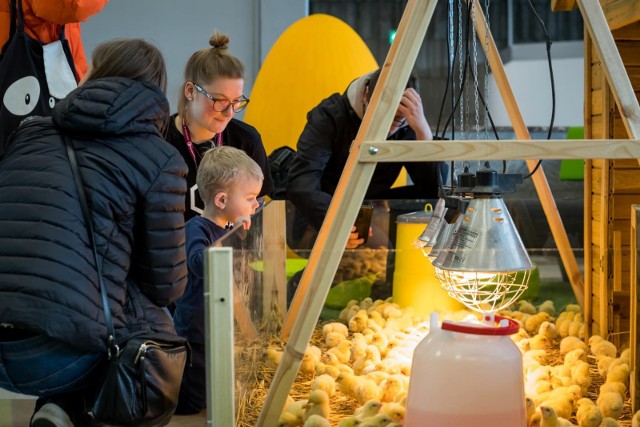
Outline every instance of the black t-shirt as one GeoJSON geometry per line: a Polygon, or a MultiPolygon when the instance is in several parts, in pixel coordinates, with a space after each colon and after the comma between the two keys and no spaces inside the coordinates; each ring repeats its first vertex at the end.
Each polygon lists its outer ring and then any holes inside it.
{"type": "MultiPolygon", "coordinates": [[[[264,182],[259,196],[269,195],[273,189],[273,183],[267,156],[259,133],[254,127],[236,119],[232,119],[222,133],[223,144],[243,150],[260,166],[264,175],[264,182]]],[[[185,200],[185,221],[201,213],[204,208],[204,205],[197,190],[196,179],[198,165],[204,153],[213,146],[213,140],[194,145],[196,153],[196,161],[192,158],[182,134],[175,125],[175,113],[171,118],[166,140],[174,146],[182,155],[189,168],[187,179],[188,189],[185,200]]]]}

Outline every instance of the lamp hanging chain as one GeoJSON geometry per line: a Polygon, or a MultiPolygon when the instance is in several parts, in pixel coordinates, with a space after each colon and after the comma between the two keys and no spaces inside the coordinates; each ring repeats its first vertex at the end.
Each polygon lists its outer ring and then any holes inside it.
{"type": "MultiPolygon", "coordinates": [[[[464,87],[464,61],[461,59],[465,57],[466,52],[463,52],[463,26],[462,21],[463,11],[462,4],[464,0],[458,0],[458,46],[459,76],[459,91],[461,92],[464,87]]],[[[460,95],[459,107],[460,117],[459,123],[460,129],[460,138],[464,140],[465,138],[465,116],[464,112],[465,100],[462,92],[460,95]]]]}
{"type": "MultiPolygon", "coordinates": [[[[489,101],[489,76],[488,55],[485,54],[484,65],[485,69],[484,80],[484,99],[485,105],[484,114],[484,118],[485,140],[489,140],[488,131],[489,127],[488,118],[488,108],[487,104],[489,101]]],[[[490,21],[490,0],[485,0],[485,22],[486,26],[485,31],[485,38],[484,43],[485,45],[484,52],[489,52],[489,43],[490,21]]]]}
{"type": "Polygon", "coordinates": [[[479,137],[480,129],[479,106],[479,93],[478,70],[478,57],[476,29],[476,10],[475,1],[473,1],[471,6],[472,22],[472,47],[473,59],[472,64],[474,79],[474,102],[475,124],[476,139],[480,139],[479,137]]]}

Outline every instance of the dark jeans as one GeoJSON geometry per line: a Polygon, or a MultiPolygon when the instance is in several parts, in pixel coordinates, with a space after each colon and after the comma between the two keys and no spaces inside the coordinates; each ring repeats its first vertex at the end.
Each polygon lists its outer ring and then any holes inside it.
{"type": "Polygon", "coordinates": [[[59,405],[67,412],[76,425],[81,425],[78,421],[83,417],[87,404],[91,402],[97,386],[96,376],[99,372],[104,353],[94,353],[76,349],[63,342],[41,335],[26,334],[27,338],[22,339],[18,336],[9,337],[0,327],[0,387],[14,392],[41,397],[36,404],[36,410],[45,403],[50,401],[59,405]]]}
{"type": "Polygon", "coordinates": [[[190,342],[191,350],[190,361],[191,359],[191,366],[186,366],[184,371],[179,396],[178,405],[175,412],[176,415],[186,415],[197,414],[206,407],[206,379],[205,356],[205,345],[201,344],[190,342]]]}

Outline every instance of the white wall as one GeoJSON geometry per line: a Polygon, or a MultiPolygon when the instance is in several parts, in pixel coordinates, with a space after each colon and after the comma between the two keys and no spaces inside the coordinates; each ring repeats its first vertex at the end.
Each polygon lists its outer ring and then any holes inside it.
{"type": "Polygon", "coordinates": [[[83,40],[88,58],[94,47],[101,42],[116,38],[142,38],[157,45],[164,54],[169,76],[167,96],[174,112],[185,63],[194,51],[209,46],[208,41],[215,28],[230,37],[229,51],[242,61],[246,68],[245,95],[249,95],[262,61],[277,38],[287,27],[308,14],[307,0],[110,0],[99,14],[93,16],[82,25],[83,40]]]}
{"type": "MultiPolygon", "coordinates": [[[[512,58],[505,66],[506,73],[525,123],[529,127],[540,127],[547,128],[550,123],[552,107],[552,101],[549,68],[543,43],[536,46],[537,53],[535,58],[527,58],[528,54],[514,54],[512,58]]],[[[556,105],[554,127],[582,126],[584,119],[583,115],[584,105],[584,61],[582,49],[582,42],[563,47],[561,43],[553,44],[551,49],[553,70],[555,83],[556,105]]],[[[512,127],[494,78],[492,74],[489,89],[489,102],[490,110],[496,126],[501,127],[512,127]]]]}

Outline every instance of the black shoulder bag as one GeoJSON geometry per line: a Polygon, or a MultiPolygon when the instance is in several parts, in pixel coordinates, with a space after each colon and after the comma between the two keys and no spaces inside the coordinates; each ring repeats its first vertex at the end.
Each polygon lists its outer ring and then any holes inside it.
{"type": "Polygon", "coordinates": [[[67,152],[73,173],[85,222],[87,227],[89,240],[93,250],[99,283],[107,330],[107,349],[108,364],[102,384],[99,388],[92,408],[92,412],[96,420],[118,426],[133,426],[140,427],[163,426],[168,424],[176,409],[183,372],[188,356],[188,343],[184,338],[168,333],[145,332],[128,340],[121,350],[116,343],[115,333],[110,310],[107,292],[102,274],[102,266],[98,257],[95,238],[84,186],[77,163],[75,151],[70,140],[64,136],[67,152]]]}

